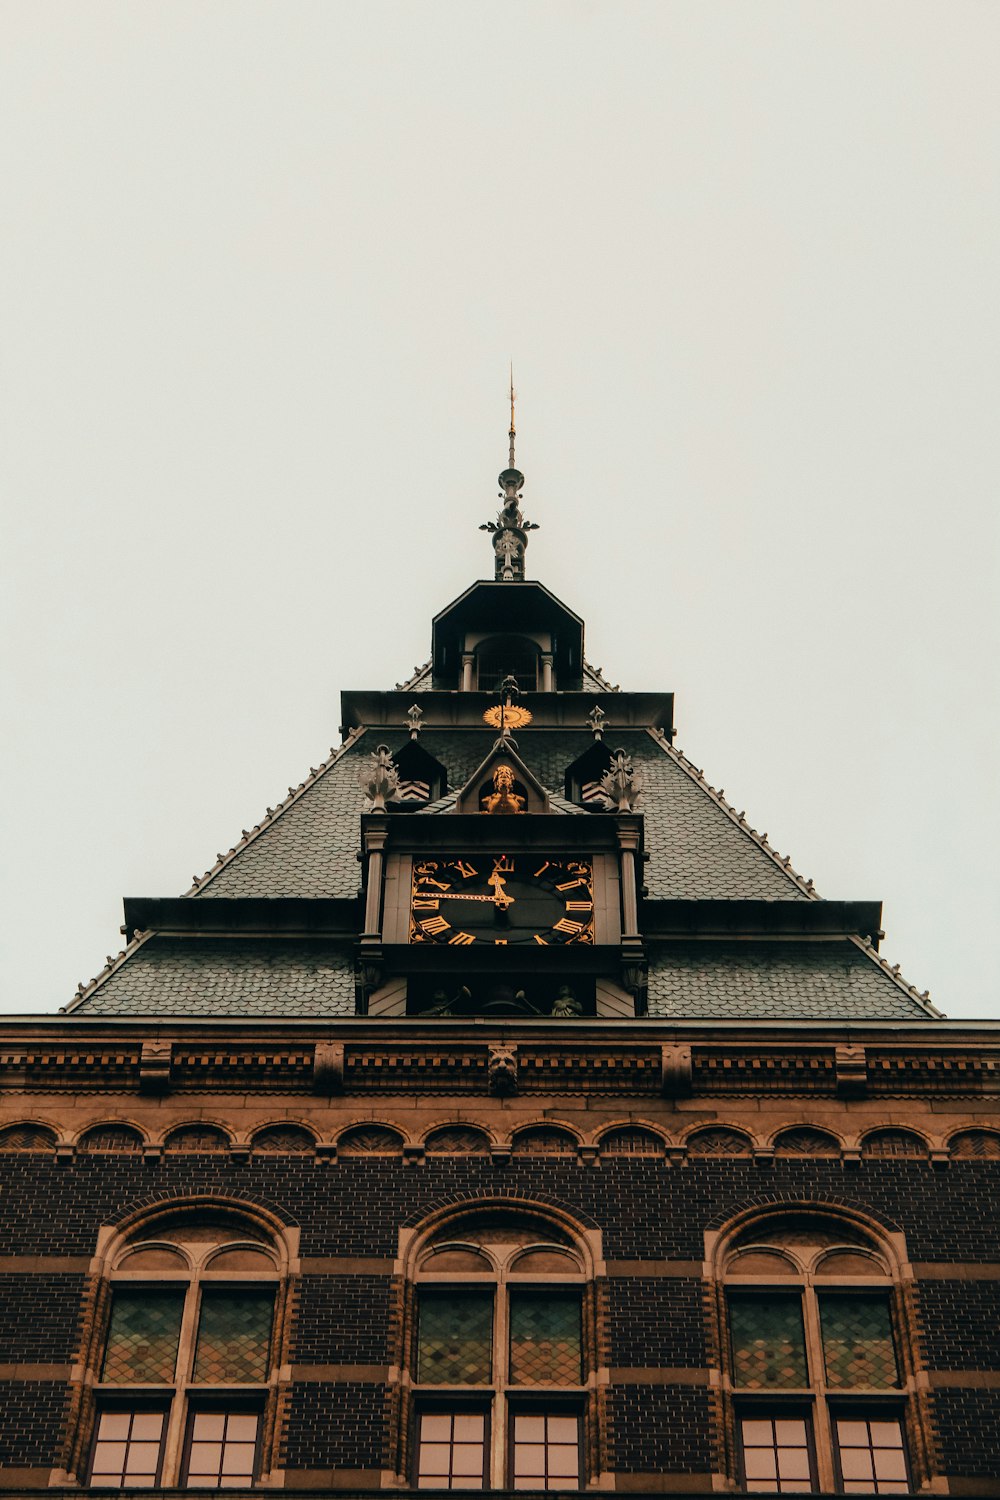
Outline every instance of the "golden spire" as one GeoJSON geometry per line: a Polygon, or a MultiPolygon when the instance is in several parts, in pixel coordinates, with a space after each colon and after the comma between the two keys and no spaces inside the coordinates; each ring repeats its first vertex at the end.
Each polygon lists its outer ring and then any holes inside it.
{"type": "Polygon", "coordinates": [[[516,394],[513,383],[512,362],[510,368],[510,418],[509,441],[509,465],[512,471],[515,467],[515,438],[516,434],[515,423],[515,404],[516,394]]]}

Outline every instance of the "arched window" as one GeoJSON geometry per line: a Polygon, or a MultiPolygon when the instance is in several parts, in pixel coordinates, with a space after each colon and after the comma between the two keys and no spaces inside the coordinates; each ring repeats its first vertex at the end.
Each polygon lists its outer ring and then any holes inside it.
{"type": "Polygon", "coordinates": [[[535,691],[538,684],[539,647],[534,641],[522,636],[494,636],[482,642],[476,650],[477,684],[479,691],[495,692],[507,676],[514,676],[521,690],[535,691]]]}
{"type": "Polygon", "coordinates": [[[687,1140],[688,1153],[693,1157],[718,1157],[751,1156],[753,1148],[750,1139],[743,1133],[728,1127],[719,1126],[706,1128],[695,1132],[687,1140]]]}
{"type": "Polygon", "coordinates": [[[143,1138],[139,1131],[129,1125],[111,1122],[95,1126],[85,1132],[78,1142],[78,1150],[82,1153],[125,1152],[138,1153],[143,1150],[143,1138]]]}
{"type": "Polygon", "coordinates": [[[518,1155],[540,1155],[574,1157],[577,1155],[578,1140],[568,1131],[556,1126],[536,1126],[523,1129],[516,1134],[513,1141],[513,1154],[518,1155]]]}
{"type": "Polygon", "coordinates": [[[832,1134],[812,1126],[803,1126],[789,1129],[780,1134],[775,1143],[776,1154],[780,1156],[840,1156],[840,1143],[832,1134]]]}
{"type": "Polygon", "coordinates": [[[422,1489],[578,1489],[583,1483],[583,1436],[589,1365],[583,1333],[586,1274],[582,1252],[560,1228],[530,1214],[507,1213],[456,1220],[421,1244],[414,1263],[415,1307],[409,1362],[414,1394],[413,1484],[422,1489]]]}
{"type": "Polygon", "coordinates": [[[930,1153],[923,1138],[913,1131],[901,1128],[883,1128],[868,1133],[861,1142],[861,1154],[863,1158],[898,1158],[927,1159],[930,1153]]]}
{"type": "Polygon", "coordinates": [[[488,1153],[490,1142],[485,1132],[475,1127],[456,1124],[439,1128],[431,1132],[426,1139],[425,1146],[427,1154],[442,1154],[483,1155],[488,1153]]]}
{"type": "Polygon", "coordinates": [[[215,1153],[228,1151],[230,1144],[229,1136],[221,1128],[208,1124],[199,1123],[180,1126],[168,1135],[163,1147],[167,1153],[215,1153]]]}
{"type": "Polygon", "coordinates": [[[950,1155],[957,1159],[983,1159],[1000,1157],[1000,1134],[987,1130],[973,1129],[959,1132],[950,1139],[950,1155]]]}
{"type": "Polygon", "coordinates": [[[316,1144],[314,1136],[303,1127],[293,1123],[283,1123],[266,1127],[255,1135],[252,1142],[253,1153],[278,1154],[308,1154],[313,1152],[316,1144]]]}
{"type": "Polygon", "coordinates": [[[829,1215],[802,1213],[755,1223],[729,1241],[722,1258],[729,1354],[725,1374],[739,1445],[740,1480],[746,1492],[801,1493],[815,1490],[873,1495],[910,1493],[904,1424],[910,1364],[902,1355],[901,1303],[894,1293],[893,1266],[888,1251],[855,1225],[829,1215]]]}
{"type": "Polygon", "coordinates": [[[647,1157],[662,1158],[665,1153],[663,1140],[653,1132],[640,1126],[622,1126],[608,1132],[600,1139],[600,1152],[603,1157],[647,1157]]]}
{"type": "Polygon", "coordinates": [[[260,1443],[266,1401],[275,1381],[277,1350],[273,1332],[281,1262],[277,1247],[257,1225],[236,1215],[177,1214],[166,1214],[121,1245],[110,1261],[110,1303],[94,1388],[96,1409],[88,1475],[91,1486],[136,1488],[149,1486],[228,1487],[250,1485],[262,1470],[260,1443]]]}
{"type": "Polygon", "coordinates": [[[0,1151],[54,1151],[56,1141],[55,1134],[49,1127],[33,1122],[24,1122],[10,1125],[0,1131],[0,1151]]]}
{"type": "Polygon", "coordinates": [[[354,1127],[344,1132],[337,1141],[338,1154],[344,1156],[397,1155],[402,1154],[403,1140],[399,1133],[390,1128],[376,1123],[354,1127]]]}

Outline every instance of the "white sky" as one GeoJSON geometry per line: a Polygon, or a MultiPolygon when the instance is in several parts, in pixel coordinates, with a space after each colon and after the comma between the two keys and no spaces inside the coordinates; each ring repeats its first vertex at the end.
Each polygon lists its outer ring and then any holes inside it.
{"type": "Polygon", "coordinates": [[[0,482],[4,499],[4,1009],[55,1010],[120,947],[121,894],[177,894],[338,740],[340,688],[391,685],[428,656],[430,616],[493,564],[478,523],[495,514],[496,474],[506,461],[505,363],[514,357],[526,513],[537,522],[528,568],[586,618],[588,657],[626,687],[677,691],[678,743],[825,896],[883,899],[887,957],[952,1017],[996,1015],[998,887],[996,517],[1000,228],[1000,6],[987,0],[772,3],[393,3],[48,3],[8,0],[0,13],[0,482]]]}

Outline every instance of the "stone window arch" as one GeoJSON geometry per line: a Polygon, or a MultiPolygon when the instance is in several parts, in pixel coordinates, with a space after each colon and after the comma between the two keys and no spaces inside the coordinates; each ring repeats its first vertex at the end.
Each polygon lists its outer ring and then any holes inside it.
{"type": "Polygon", "coordinates": [[[664,1140],[656,1133],[648,1128],[636,1125],[626,1125],[617,1127],[605,1133],[599,1141],[601,1157],[634,1157],[662,1158],[665,1154],[664,1140]]]}
{"type": "Polygon", "coordinates": [[[952,1157],[959,1160],[972,1159],[993,1159],[1000,1158],[1000,1133],[982,1129],[971,1129],[957,1132],[949,1141],[949,1150],[952,1157]]]}
{"type": "Polygon", "coordinates": [[[804,1209],[762,1215],[719,1238],[715,1246],[722,1375],[731,1435],[730,1475],[744,1492],[906,1494],[927,1474],[930,1448],[921,1429],[914,1366],[914,1340],[909,1322],[912,1297],[903,1296],[897,1244],[846,1214],[804,1209]]]}
{"type": "Polygon", "coordinates": [[[839,1156],[841,1152],[841,1144],[837,1138],[829,1132],[813,1126],[798,1126],[782,1131],[775,1140],[775,1151],[777,1156],[839,1156]]]}
{"type": "Polygon", "coordinates": [[[77,1471],[84,1481],[95,1487],[246,1487],[265,1477],[274,1463],[274,1411],[283,1345],[288,1257],[283,1239],[257,1217],[219,1205],[162,1209],[113,1239],[106,1252],[106,1272],[98,1302],[94,1358],[77,1448],[77,1471]]]}
{"type": "Polygon", "coordinates": [[[369,1156],[374,1155],[393,1156],[402,1155],[404,1141],[400,1133],[390,1127],[377,1123],[357,1125],[347,1130],[337,1139],[337,1153],[342,1156],[369,1156]]]}
{"type": "Polygon", "coordinates": [[[557,1126],[540,1125],[530,1126],[518,1131],[514,1136],[512,1145],[513,1155],[536,1155],[576,1157],[579,1143],[577,1137],[568,1130],[557,1126]]]}
{"type": "Polygon", "coordinates": [[[861,1154],[863,1158],[894,1158],[929,1159],[929,1150],[925,1141],[917,1132],[903,1128],[887,1127],[868,1132],[861,1141],[861,1154]]]}
{"type": "Polygon", "coordinates": [[[751,1156],[753,1152],[753,1144],[749,1136],[742,1132],[727,1126],[712,1126],[697,1130],[688,1138],[686,1144],[690,1157],[720,1157],[751,1156]]]}
{"type": "Polygon", "coordinates": [[[303,1126],[290,1122],[281,1122],[266,1127],[256,1133],[252,1140],[252,1152],[264,1154],[310,1154],[314,1152],[316,1143],[314,1135],[303,1126]]]}
{"type": "Polygon", "coordinates": [[[141,1132],[135,1127],[119,1122],[108,1122],[91,1127],[82,1134],[77,1144],[77,1150],[82,1153],[139,1153],[143,1151],[145,1142],[141,1132]]]}
{"type": "Polygon", "coordinates": [[[0,1130],[0,1151],[17,1152],[54,1151],[56,1143],[56,1133],[49,1127],[34,1121],[27,1121],[9,1125],[0,1130]]]}
{"type": "Polygon", "coordinates": [[[486,1155],[490,1149],[490,1139],[485,1131],[475,1126],[456,1123],[439,1127],[428,1134],[425,1143],[425,1149],[428,1154],[473,1155],[486,1155]]]}
{"type": "Polygon", "coordinates": [[[592,1266],[588,1245],[566,1226],[540,1211],[511,1207],[457,1212],[409,1245],[401,1363],[413,1397],[409,1411],[401,1409],[397,1448],[400,1480],[415,1488],[460,1489],[579,1489],[600,1470],[595,1403],[598,1389],[592,1266]]]}
{"type": "Polygon", "coordinates": [[[180,1126],[169,1132],[164,1141],[164,1150],[166,1154],[211,1153],[228,1152],[231,1144],[229,1135],[220,1127],[206,1123],[198,1122],[180,1126]]]}

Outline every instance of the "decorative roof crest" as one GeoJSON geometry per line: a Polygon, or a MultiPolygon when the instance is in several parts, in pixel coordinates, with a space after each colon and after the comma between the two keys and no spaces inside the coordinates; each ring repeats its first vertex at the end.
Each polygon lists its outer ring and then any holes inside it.
{"type": "Polygon", "coordinates": [[[509,466],[499,476],[501,506],[496,522],[483,523],[479,529],[487,531],[492,535],[495,555],[495,577],[497,581],[523,581],[525,576],[524,558],[530,530],[538,529],[537,524],[526,520],[520,510],[520,493],[524,485],[524,476],[515,466],[515,394],[511,366],[510,385],[509,466]]]}

